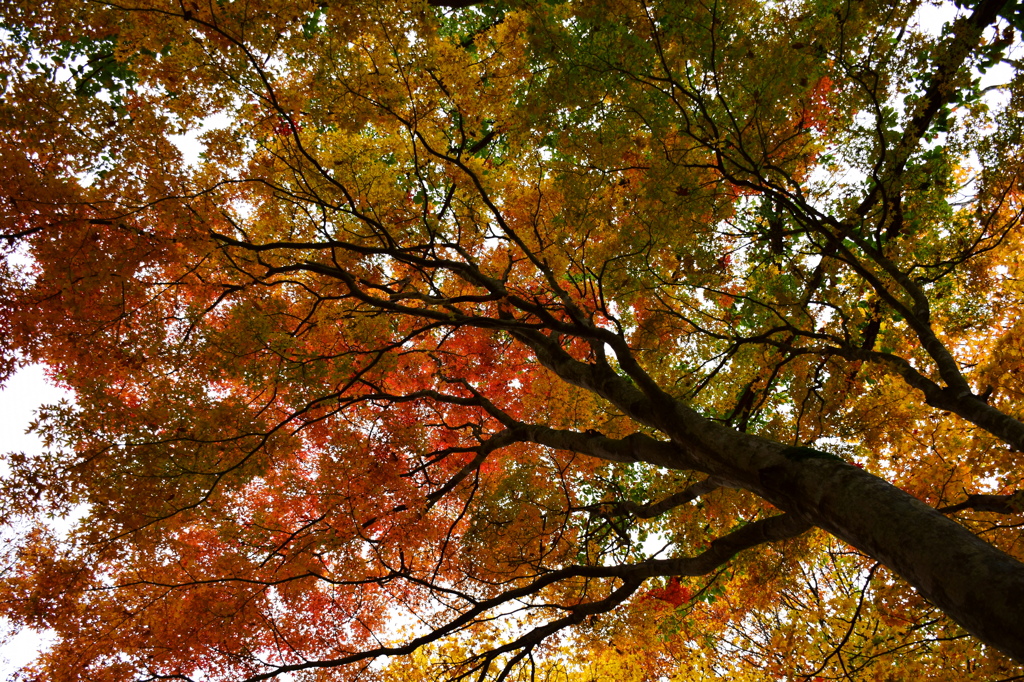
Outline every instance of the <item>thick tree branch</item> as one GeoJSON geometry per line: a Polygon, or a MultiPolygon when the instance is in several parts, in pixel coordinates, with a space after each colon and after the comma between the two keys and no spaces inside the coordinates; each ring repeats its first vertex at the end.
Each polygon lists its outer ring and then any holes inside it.
{"type": "Polygon", "coordinates": [[[570,578],[615,578],[624,583],[607,597],[593,602],[583,602],[563,608],[570,615],[539,627],[497,650],[499,654],[535,644],[561,629],[581,621],[586,616],[609,611],[634,593],[646,579],[655,577],[707,575],[723,565],[740,552],[764,543],[781,541],[801,535],[812,527],[805,521],[787,513],[753,522],[713,541],[708,549],[696,556],[671,559],[649,560],[643,563],[612,566],[573,566],[553,571],[535,579],[523,586],[482,601],[473,601],[473,606],[455,619],[429,633],[398,647],[382,647],[339,658],[280,666],[267,672],[246,678],[243,682],[259,682],[297,671],[335,668],[381,657],[410,654],[423,646],[464,629],[486,613],[505,604],[537,594],[546,587],[570,578]]]}
{"type": "MultiPolygon", "coordinates": [[[[907,124],[902,137],[893,150],[889,169],[882,173],[894,177],[901,175],[910,156],[942,107],[948,104],[956,94],[950,84],[979,43],[985,29],[996,21],[1007,4],[1007,0],[981,0],[970,17],[960,19],[953,25],[953,36],[939,45],[939,53],[933,61],[934,70],[928,86],[918,105],[918,109],[907,124]]],[[[878,201],[883,187],[876,183],[862,201],[855,212],[864,217],[878,201]]]]}
{"type": "Polygon", "coordinates": [[[726,483],[720,479],[713,477],[709,477],[658,501],[646,504],[639,504],[628,500],[596,504],[583,508],[587,511],[594,511],[606,516],[630,515],[642,519],[654,518],[670,510],[688,503],[723,487],[726,483]]]}
{"type": "Polygon", "coordinates": [[[962,502],[937,509],[940,513],[949,514],[964,510],[970,510],[982,512],[988,512],[1011,515],[1024,512],[1024,491],[1018,491],[1012,494],[1003,495],[991,494],[971,494],[962,502]]]}

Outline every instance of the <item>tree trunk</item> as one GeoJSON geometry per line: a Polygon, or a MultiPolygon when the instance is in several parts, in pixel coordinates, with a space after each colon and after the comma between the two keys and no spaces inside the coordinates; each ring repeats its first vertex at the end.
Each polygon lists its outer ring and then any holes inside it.
{"type": "MultiPolygon", "coordinates": [[[[721,475],[728,477],[782,509],[797,515],[874,558],[915,587],[925,597],[976,637],[1018,661],[1024,661],[1024,564],[975,536],[970,531],[907,493],[851,464],[828,457],[785,455],[795,449],[732,430],[689,413],[686,417],[691,432],[703,444],[695,454],[721,475]]],[[[679,438],[678,443],[693,443],[693,438],[679,438]]]]}
{"type": "Polygon", "coordinates": [[[739,431],[706,418],[654,385],[625,349],[617,356],[634,383],[602,366],[588,365],[571,358],[542,336],[521,334],[531,345],[540,361],[563,379],[602,396],[636,421],[658,430],[669,437],[676,447],[639,435],[630,448],[633,460],[664,467],[703,471],[756,494],[782,510],[791,513],[841,539],[891,569],[974,636],[1020,662],[1024,662],[1024,565],[912,496],[881,479],[834,456],[807,448],[795,448],[739,431]]]}

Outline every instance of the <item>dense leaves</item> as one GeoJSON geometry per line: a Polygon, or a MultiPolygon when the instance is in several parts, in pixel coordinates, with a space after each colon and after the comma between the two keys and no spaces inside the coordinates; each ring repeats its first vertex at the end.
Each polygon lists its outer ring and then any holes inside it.
{"type": "Polygon", "coordinates": [[[141,0],[131,4],[61,1],[5,5],[1,27],[0,171],[3,176],[0,324],[6,376],[18,361],[44,362],[77,399],[39,411],[43,454],[8,454],[1,516],[20,535],[8,545],[0,602],[15,624],[55,630],[57,640],[23,679],[76,680],[452,679],[645,680],[993,680],[1024,675],[1024,568],[1020,541],[1024,396],[1021,250],[1022,86],[1015,61],[1017,5],[989,0],[969,4],[936,36],[917,25],[929,5],[864,1],[698,3],[691,0],[456,3],[141,0]],[[979,73],[1000,64],[1010,80],[983,92],[979,73]],[[179,135],[196,138],[204,152],[191,164],[178,151],[179,135]]]}

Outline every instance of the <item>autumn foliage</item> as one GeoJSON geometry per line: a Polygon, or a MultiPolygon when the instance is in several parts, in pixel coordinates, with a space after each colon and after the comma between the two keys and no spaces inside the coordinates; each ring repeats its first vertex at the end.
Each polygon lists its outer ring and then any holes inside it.
{"type": "Polygon", "coordinates": [[[44,363],[76,400],[42,408],[32,427],[46,442],[43,453],[7,453],[0,516],[7,529],[0,608],[16,626],[53,630],[56,642],[18,679],[63,681],[256,680],[997,680],[1024,676],[1024,546],[1021,542],[1024,434],[1023,81],[1016,69],[1018,6],[993,0],[965,3],[938,34],[919,25],[927,4],[868,1],[591,0],[427,3],[409,0],[140,0],[131,3],[7,2],[0,13],[0,292],[0,379],[22,362],[44,363]],[[991,90],[979,80],[984,72],[1009,74],[991,90]],[[203,150],[198,160],[182,156],[186,137],[203,150]]]}

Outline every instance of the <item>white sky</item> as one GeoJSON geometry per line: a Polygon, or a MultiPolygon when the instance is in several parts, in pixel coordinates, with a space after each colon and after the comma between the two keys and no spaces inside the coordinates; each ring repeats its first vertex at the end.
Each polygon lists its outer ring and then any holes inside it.
{"type": "MultiPolygon", "coordinates": [[[[38,365],[21,368],[0,392],[0,453],[15,452],[38,452],[42,447],[37,436],[26,434],[27,427],[39,406],[55,403],[71,395],[53,386],[46,378],[44,368],[38,365]]],[[[28,629],[14,634],[5,620],[0,619],[0,634],[12,634],[12,638],[0,647],[0,676],[6,680],[18,669],[31,661],[46,640],[37,633],[28,629]]],[[[0,535],[0,542],[9,542],[11,538],[0,535]]]]}

